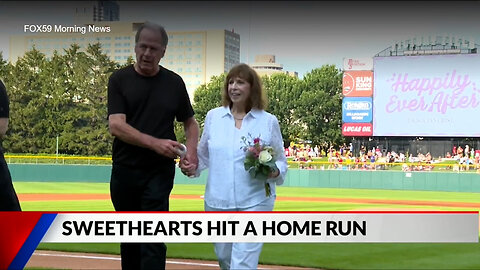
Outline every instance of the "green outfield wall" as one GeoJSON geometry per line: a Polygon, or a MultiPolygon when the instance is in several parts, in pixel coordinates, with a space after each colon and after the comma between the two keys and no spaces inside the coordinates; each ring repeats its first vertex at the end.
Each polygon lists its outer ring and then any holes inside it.
{"type": "MultiPolygon", "coordinates": [[[[284,186],[307,187],[334,188],[375,189],[406,190],[449,191],[462,192],[480,192],[480,174],[471,172],[417,172],[383,171],[327,170],[306,170],[292,169],[288,171],[284,186]]],[[[111,165],[69,165],[37,164],[8,164],[14,182],[20,181],[29,182],[109,182],[111,170],[111,165]]],[[[180,184],[205,184],[207,172],[203,172],[199,178],[189,178],[185,176],[177,169],[174,183],[180,184]]]]}

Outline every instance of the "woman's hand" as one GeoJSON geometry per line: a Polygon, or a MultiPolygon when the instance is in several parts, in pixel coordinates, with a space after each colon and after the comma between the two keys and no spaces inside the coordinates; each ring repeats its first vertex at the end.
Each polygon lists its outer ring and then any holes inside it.
{"type": "Polygon", "coordinates": [[[280,171],[279,170],[276,166],[271,172],[268,177],[269,178],[275,178],[279,176],[280,175],[280,171]]]}
{"type": "Polygon", "coordinates": [[[185,158],[182,158],[179,163],[179,166],[183,174],[189,177],[191,177],[195,175],[197,167],[197,164],[195,163],[189,162],[189,160],[185,158]]]}

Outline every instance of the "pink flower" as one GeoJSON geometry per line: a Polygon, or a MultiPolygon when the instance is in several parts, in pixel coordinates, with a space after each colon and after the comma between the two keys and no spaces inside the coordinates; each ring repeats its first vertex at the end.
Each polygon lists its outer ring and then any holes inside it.
{"type": "Polygon", "coordinates": [[[251,153],[252,153],[253,156],[258,157],[258,156],[260,152],[260,150],[258,148],[254,147],[249,147],[248,151],[251,153]]]}
{"type": "Polygon", "coordinates": [[[253,142],[254,144],[258,144],[260,141],[260,137],[259,139],[258,137],[254,139],[253,142]]]}

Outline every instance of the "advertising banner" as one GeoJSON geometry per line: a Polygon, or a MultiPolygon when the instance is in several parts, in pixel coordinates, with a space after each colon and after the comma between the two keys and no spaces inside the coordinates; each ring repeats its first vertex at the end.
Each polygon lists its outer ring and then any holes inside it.
{"type": "Polygon", "coordinates": [[[365,71],[368,70],[372,70],[373,68],[373,58],[344,58],[344,59],[343,67],[344,71],[359,70],[365,71]]]}
{"type": "Polygon", "coordinates": [[[368,123],[372,121],[372,114],[373,106],[371,97],[345,97],[342,101],[342,121],[345,123],[368,123]]]}
{"type": "Polygon", "coordinates": [[[373,118],[374,136],[408,136],[437,137],[480,137],[480,127],[471,121],[480,115],[480,54],[460,54],[454,55],[407,56],[397,57],[375,57],[374,80],[375,89],[373,95],[374,113],[373,118]]]}
{"type": "Polygon", "coordinates": [[[344,123],[342,126],[342,135],[345,136],[355,136],[359,137],[364,136],[372,136],[373,132],[373,127],[371,123],[344,123]]]}
{"type": "Polygon", "coordinates": [[[373,71],[345,71],[343,77],[342,83],[343,87],[343,95],[349,97],[371,97],[373,93],[373,71]]]}

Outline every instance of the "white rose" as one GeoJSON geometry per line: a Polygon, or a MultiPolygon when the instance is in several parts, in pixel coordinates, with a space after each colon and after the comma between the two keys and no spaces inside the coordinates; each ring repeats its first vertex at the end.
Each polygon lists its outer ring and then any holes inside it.
{"type": "Polygon", "coordinates": [[[259,156],[259,160],[260,164],[264,164],[268,162],[272,159],[272,155],[266,150],[264,150],[260,152],[259,156]]]}

